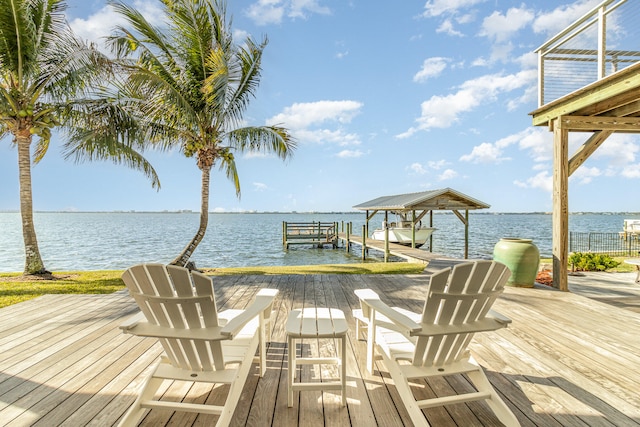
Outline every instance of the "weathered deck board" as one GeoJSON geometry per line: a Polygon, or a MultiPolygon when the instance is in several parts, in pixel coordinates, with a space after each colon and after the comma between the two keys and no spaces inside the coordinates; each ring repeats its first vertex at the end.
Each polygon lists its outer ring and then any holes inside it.
{"type": "MultiPolygon", "coordinates": [[[[548,289],[507,289],[494,308],[513,319],[509,329],[477,335],[470,348],[492,382],[524,426],[640,426],[640,397],[636,388],[640,380],[640,314],[635,310],[640,301],[640,288],[630,275],[620,275],[619,282],[597,274],[576,279],[572,294],[548,289]]],[[[232,425],[256,426],[372,425],[391,426],[412,425],[383,364],[378,360],[373,376],[365,370],[365,343],[357,338],[351,310],[359,304],[352,290],[369,287],[381,293],[390,304],[418,310],[428,275],[320,275],[302,276],[285,275],[279,276],[235,276],[214,278],[220,308],[244,307],[259,288],[270,287],[280,289],[274,307],[274,320],[268,352],[268,370],[262,379],[255,368],[246,385],[232,425]],[[287,408],[286,387],[287,354],[284,323],[290,309],[316,305],[342,308],[351,327],[347,341],[347,407],[341,407],[339,394],[312,391],[296,393],[294,408],[287,408]]],[[[162,350],[153,340],[124,335],[116,327],[137,309],[125,291],[109,295],[50,295],[0,310],[0,424],[11,426],[40,425],[114,425],[133,401],[145,371],[156,361],[162,350]]],[[[436,426],[492,426],[500,424],[485,404],[476,402],[426,410],[429,421],[436,426]]],[[[216,417],[154,410],[148,412],[141,425],[211,425],[216,417]]],[[[161,390],[169,398],[211,403],[221,398],[217,390],[204,385],[168,384],[161,390]]],[[[468,390],[470,385],[463,375],[416,384],[415,394],[429,396],[468,390]]],[[[297,351],[335,352],[335,343],[305,339],[297,351]]],[[[336,373],[331,369],[302,366],[303,380],[320,380],[336,373]]]]}

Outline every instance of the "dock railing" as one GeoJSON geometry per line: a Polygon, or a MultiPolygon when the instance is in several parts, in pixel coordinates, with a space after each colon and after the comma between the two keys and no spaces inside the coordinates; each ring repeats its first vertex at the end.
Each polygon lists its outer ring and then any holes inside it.
{"type": "Polygon", "coordinates": [[[569,252],[588,252],[606,254],[612,256],[638,256],[640,252],[640,235],[620,233],[581,232],[580,232],[569,232],[569,252]]]}
{"type": "Polygon", "coordinates": [[[290,245],[313,245],[322,247],[326,244],[330,244],[335,248],[338,242],[337,223],[329,222],[319,222],[283,222],[283,245],[287,250],[290,245]]]}
{"type": "Polygon", "coordinates": [[[564,30],[537,49],[539,78],[538,102],[541,106],[601,79],[640,61],[640,27],[637,23],[640,16],[640,2],[625,0],[605,0],[564,30]]]}

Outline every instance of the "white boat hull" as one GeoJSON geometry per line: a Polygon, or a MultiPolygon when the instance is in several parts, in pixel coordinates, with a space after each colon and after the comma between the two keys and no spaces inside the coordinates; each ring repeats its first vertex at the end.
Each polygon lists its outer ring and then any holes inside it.
{"type": "MultiPolygon", "coordinates": [[[[412,244],[412,232],[411,228],[388,227],[389,235],[389,242],[409,246],[412,244]]],[[[436,229],[434,228],[424,227],[415,230],[415,246],[419,248],[422,246],[436,229]]],[[[385,240],[385,229],[375,229],[372,235],[372,239],[381,241],[385,240]]]]}

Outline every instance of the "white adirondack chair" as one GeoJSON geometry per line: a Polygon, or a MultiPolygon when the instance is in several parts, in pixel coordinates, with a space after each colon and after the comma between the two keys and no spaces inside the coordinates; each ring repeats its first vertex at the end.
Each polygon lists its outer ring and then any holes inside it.
{"type": "Polygon", "coordinates": [[[490,309],[502,290],[511,273],[507,267],[495,261],[476,261],[457,265],[434,273],[425,292],[424,311],[420,314],[397,310],[385,304],[375,292],[367,288],[354,291],[360,300],[361,308],[353,313],[367,329],[367,367],[372,373],[374,364],[374,349],[381,355],[415,426],[429,426],[422,409],[451,404],[480,400],[485,400],[501,422],[508,426],[520,426],[519,422],[492,386],[481,368],[469,353],[467,346],[476,332],[496,330],[507,326],[510,320],[490,309]],[[477,391],[468,393],[416,401],[409,383],[413,380],[435,376],[445,376],[463,373],[472,381],[477,391]]]}
{"type": "Polygon", "coordinates": [[[181,267],[158,264],[140,264],[126,270],[122,277],[127,287],[141,310],[140,314],[121,326],[124,332],[141,336],[158,338],[164,349],[164,354],[145,382],[136,401],[120,421],[121,426],[135,426],[147,408],[157,408],[219,415],[217,426],[227,426],[230,421],[259,346],[260,377],[264,374],[266,367],[266,343],[273,300],[278,290],[268,289],[260,290],[252,304],[244,310],[217,311],[212,280],[207,276],[181,267]],[[230,386],[224,406],[164,401],[154,398],[155,393],[165,380],[174,380],[226,384],[230,386]]]}

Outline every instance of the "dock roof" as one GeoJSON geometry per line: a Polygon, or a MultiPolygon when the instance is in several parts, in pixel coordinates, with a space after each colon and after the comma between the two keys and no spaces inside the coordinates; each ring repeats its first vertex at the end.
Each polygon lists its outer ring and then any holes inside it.
{"type": "Polygon", "coordinates": [[[436,190],[396,195],[384,196],[353,206],[353,209],[366,210],[407,211],[416,210],[466,210],[485,209],[491,206],[450,188],[446,188],[436,190]]]}

